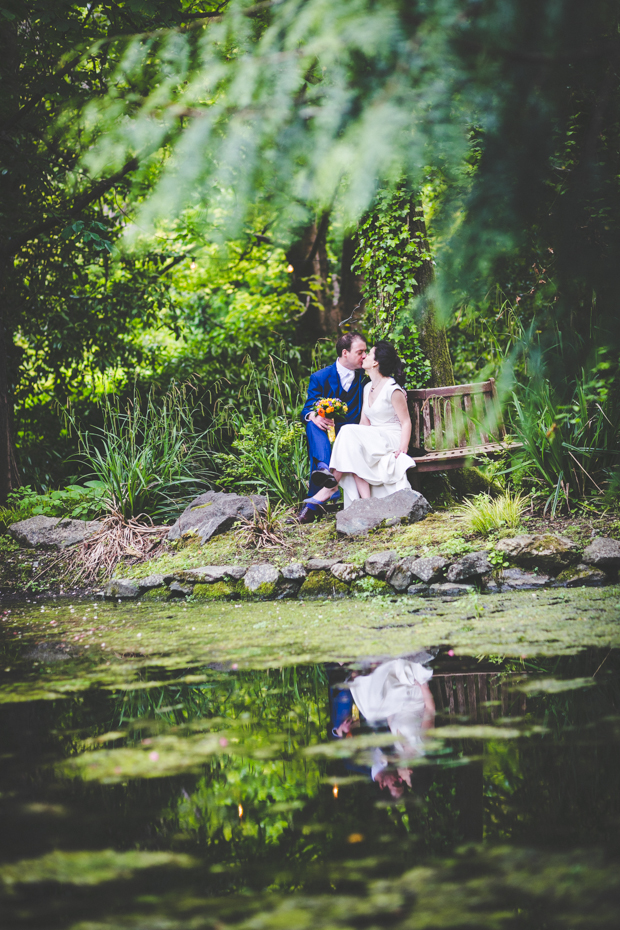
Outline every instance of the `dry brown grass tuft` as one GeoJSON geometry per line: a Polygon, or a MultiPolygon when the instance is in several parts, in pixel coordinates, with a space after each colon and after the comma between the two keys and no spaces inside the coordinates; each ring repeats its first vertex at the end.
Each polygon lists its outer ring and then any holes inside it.
{"type": "Polygon", "coordinates": [[[287,548],[285,519],[290,516],[290,511],[283,502],[272,505],[268,503],[265,512],[259,512],[255,507],[253,520],[241,519],[237,537],[243,547],[255,549],[279,547],[287,548]]]}
{"type": "MultiPolygon", "coordinates": [[[[128,559],[135,563],[151,558],[157,554],[170,528],[166,526],[157,526],[143,522],[136,518],[125,519],[119,514],[113,514],[103,519],[101,529],[87,539],[73,552],[68,561],[68,571],[73,577],[73,583],[93,583],[99,580],[110,578],[119,562],[128,559]]],[[[141,515],[142,521],[150,518],[141,515]]]]}

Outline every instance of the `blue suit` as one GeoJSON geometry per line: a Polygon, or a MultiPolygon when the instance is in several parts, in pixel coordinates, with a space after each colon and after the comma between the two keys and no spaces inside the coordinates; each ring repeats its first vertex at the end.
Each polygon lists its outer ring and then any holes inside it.
{"type": "MultiPolygon", "coordinates": [[[[326,432],[313,423],[306,421],[306,416],[311,412],[315,402],[325,397],[339,398],[347,403],[348,409],[347,415],[336,423],[336,433],[343,424],[360,422],[363,399],[363,387],[366,379],[362,369],[356,370],[353,383],[349,391],[345,391],[341,384],[336,365],[334,364],[311,374],[306,402],[302,410],[301,416],[306,428],[311,471],[317,468],[320,462],[328,466],[331,455],[331,445],[326,432]]],[[[319,489],[310,482],[308,496],[313,496],[319,489]]]]}

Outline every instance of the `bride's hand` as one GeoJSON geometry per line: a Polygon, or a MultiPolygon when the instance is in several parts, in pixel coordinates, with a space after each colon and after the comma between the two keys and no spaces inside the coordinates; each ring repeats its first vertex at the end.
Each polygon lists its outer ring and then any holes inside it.
{"type": "Polygon", "coordinates": [[[398,458],[400,454],[407,454],[408,450],[406,449],[399,449],[394,452],[395,457],[398,458]]]}

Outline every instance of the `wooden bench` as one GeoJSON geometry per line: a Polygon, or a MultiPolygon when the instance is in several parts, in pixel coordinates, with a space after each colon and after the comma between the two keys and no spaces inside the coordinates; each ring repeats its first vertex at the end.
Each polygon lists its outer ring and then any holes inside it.
{"type": "Polygon", "coordinates": [[[411,453],[416,462],[416,470],[409,471],[409,478],[417,485],[416,476],[423,473],[438,472],[460,468],[477,460],[498,455],[522,447],[521,443],[507,441],[494,379],[483,382],[407,391],[412,422],[411,453]],[[417,449],[425,449],[425,455],[416,454],[417,449]]]}

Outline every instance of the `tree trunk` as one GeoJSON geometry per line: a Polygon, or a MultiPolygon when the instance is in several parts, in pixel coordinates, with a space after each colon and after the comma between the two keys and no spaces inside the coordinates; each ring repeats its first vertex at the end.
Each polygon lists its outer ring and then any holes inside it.
{"type": "Polygon", "coordinates": [[[314,222],[305,229],[302,235],[290,248],[287,253],[287,258],[292,268],[292,289],[304,304],[305,309],[297,321],[297,337],[300,342],[314,342],[332,332],[337,325],[333,319],[333,301],[329,286],[328,275],[329,271],[326,243],[326,239],[329,222],[329,215],[326,211],[320,218],[318,224],[314,222]]]}
{"type": "MultiPolygon", "coordinates": [[[[431,378],[429,387],[437,387],[455,384],[452,363],[445,329],[437,324],[435,309],[433,303],[426,295],[430,286],[434,280],[434,267],[431,259],[426,259],[416,271],[417,293],[421,298],[420,314],[417,322],[420,347],[431,365],[431,378]]],[[[409,217],[409,227],[412,238],[417,234],[416,242],[422,242],[426,252],[430,253],[425,222],[422,208],[418,201],[412,199],[409,217]]]]}
{"type": "MultiPolygon", "coordinates": [[[[13,436],[13,401],[9,373],[10,346],[12,342],[12,338],[5,328],[4,321],[0,315],[0,505],[6,504],[7,496],[9,492],[20,486],[21,482],[17,465],[17,461],[13,436]]],[[[3,285],[2,291],[6,290],[3,285]]]]}

